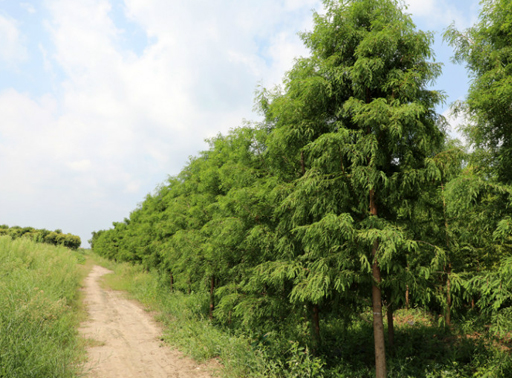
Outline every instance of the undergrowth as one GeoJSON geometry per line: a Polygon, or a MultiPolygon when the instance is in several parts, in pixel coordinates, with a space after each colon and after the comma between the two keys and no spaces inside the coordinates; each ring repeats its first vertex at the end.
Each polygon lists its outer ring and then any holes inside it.
{"type": "Polygon", "coordinates": [[[78,289],[83,275],[78,264],[83,259],[78,252],[72,252],[68,248],[36,243],[27,239],[11,240],[10,236],[0,237],[0,377],[74,377],[80,374],[80,362],[85,352],[76,329],[79,319],[78,289]]]}
{"type": "MultiPolygon", "coordinates": [[[[308,348],[292,338],[285,328],[279,331],[260,334],[257,329],[235,330],[208,319],[208,292],[186,294],[179,292],[170,293],[168,281],[156,272],[145,272],[141,266],[124,263],[118,264],[94,255],[96,262],[113,270],[115,274],[105,276],[105,284],[114,289],[127,291],[150,310],[157,312],[157,317],[165,326],[164,340],[200,362],[216,358],[224,367],[217,372],[224,377],[332,378],[337,377],[369,378],[375,376],[374,365],[373,334],[370,313],[361,315],[348,323],[333,319],[324,319],[321,324],[323,345],[315,357],[308,348]]],[[[397,310],[395,314],[395,344],[393,348],[387,345],[388,367],[388,377],[406,378],[509,377],[512,370],[512,358],[508,343],[493,337],[476,326],[461,322],[460,326],[447,327],[439,325],[436,318],[420,309],[397,310]]]]}

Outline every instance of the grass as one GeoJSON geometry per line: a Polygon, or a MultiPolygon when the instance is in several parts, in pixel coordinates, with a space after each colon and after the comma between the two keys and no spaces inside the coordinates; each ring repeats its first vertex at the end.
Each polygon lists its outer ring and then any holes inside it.
{"type": "Polygon", "coordinates": [[[85,272],[78,264],[83,259],[78,252],[72,252],[66,248],[36,243],[26,239],[11,240],[9,236],[0,238],[0,377],[74,377],[80,375],[80,364],[85,354],[84,346],[76,330],[82,314],[78,293],[81,280],[85,272]]]}

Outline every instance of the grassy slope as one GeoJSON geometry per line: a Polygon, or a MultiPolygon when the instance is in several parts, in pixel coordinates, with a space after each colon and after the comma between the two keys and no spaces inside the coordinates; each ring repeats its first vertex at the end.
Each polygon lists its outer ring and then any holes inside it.
{"type": "Polygon", "coordinates": [[[10,237],[0,237],[0,377],[73,377],[79,374],[79,364],[84,355],[84,344],[80,339],[76,330],[82,313],[78,296],[78,290],[85,271],[78,264],[80,255],[63,247],[57,247],[45,244],[38,244],[25,239],[12,241],[10,237]]]}

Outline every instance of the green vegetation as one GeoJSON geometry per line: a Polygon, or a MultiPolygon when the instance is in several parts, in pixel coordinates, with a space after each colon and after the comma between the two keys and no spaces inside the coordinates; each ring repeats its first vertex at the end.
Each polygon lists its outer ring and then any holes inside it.
{"type": "Polygon", "coordinates": [[[0,236],[0,377],[76,377],[79,372],[78,364],[86,352],[79,340],[76,328],[78,324],[78,314],[77,293],[82,276],[78,263],[79,256],[67,248],[41,244],[22,238],[14,240],[6,236],[0,236]]]}
{"type": "Polygon", "coordinates": [[[24,227],[24,228],[17,226],[10,227],[6,225],[0,225],[0,236],[6,235],[9,236],[13,239],[22,238],[27,238],[34,241],[59,246],[63,246],[75,250],[79,248],[81,244],[81,240],[79,236],[69,234],[65,234],[59,229],[52,231],[44,229],[35,229],[32,227],[24,227]]]}
{"type": "MultiPolygon", "coordinates": [[[[208,319],[209,295],[206,291],[187,293],[169,291],[169,281],[155,270],[147,273],[140,264],[115,263],[93,255],[95,262],[113,270],[115,274],[104,276],[105,284],[114,289],[127,291],[149,309],[158,313],[157,318],[165,327],[163,339],[199,361],[218,359],[221,363],[219,375],[230,378],[247,377],[291,378],[297,377],[371,377],[373,360],[371,311],[367,311],[352,320],[348,328],[343,322],[322,322],[327,326],[321,335],[325,338],[326,348],[333,351],[324,354],[324,358],[315,357],[284,333],[275,332],[262,335],[257,332],[241,332],[208,319]]],[[[396,326],[396,348],[388,362],[388,376],[393,377],[506,377],[512,366],[508,349],[512,344],[474,332],[476,325],[461,321],[459,327],[445,328],[429,311],[416,309],[399,309],[394,313],[396,326]]]]}
{"type": "Polygon", "coordinates": [[[209,149],[192,158],[180,174],[162,185],[123,221],[114,223],[114,228],[93,233],[91,244],[96,253],[111,260],[135,264],[123,273],[138,283],[133,290],[161,305],[168,319],[181,319],[170,324],[191,354],[205,358],[220,357],[224,364],[236,367],[238,376],[385,377],[506,377],[512,366],[509,342],[512,329],[512,217],[511,154],[512,52],[511,0],[485,1],[480,23],[464,33],[450,27],[445,37],[455,48],[455,60],[467,62],[473,81],[467,100],[457,105],[456,110],[468,113],[468,124],[463,129],[473,149],[469,151],[446,136],[444,118],[434,111],[444,95],[430,88],[442,67],[432,60],[432,34],[417,30],[397,0],[325,0],[326,14],[314,16],[314,30],[301,36],[312,55],[298,59],[280,87],[258,92],[257,105],[264,118],[260,123],[248,124],[209,140],[209,149]],[[240,357],[231,352],[230,341],[243,345],[254,357],[240,357]],[[187,308],[185,320],[174,309],[187,308]]]}
{"type": "Polygon", "coordinates": [[[115,274],[105,276],[103,280],[108,287],[117,290],[123,290],[129,292],[133,298],[141,302],[147,309],[158,312],[157,318],[165,327],[164,340],[199,361],[204,362],[213,358],[218,358],[228,366],[224,369],[227,377],[243,377],[251,373],[264,372],[264,361],[250,345],[251,341],[247,337],[234,335],[213,325],[204,315],[208,310],[208,294],[203,292],[186,295],[178,292],[171,293],[168,289],[168,285],[157,272],[145,272],[141,265],[133,265],[126,263],[114,263],[97,256],[91,256],[95,262],[112,270],[115,274]]]}

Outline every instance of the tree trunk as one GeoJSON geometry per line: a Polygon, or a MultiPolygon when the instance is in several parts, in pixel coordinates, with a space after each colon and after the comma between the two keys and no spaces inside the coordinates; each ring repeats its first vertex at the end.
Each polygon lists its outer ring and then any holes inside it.
{"type": "Polygon", "coordinates": [[[313,345],[312,352],[313,355],[317,355],[319,349],[321,345],[320,333],[319,316],[319,308],[317,304],[313,304],[315,305],[307,306],[311,308],[310,314],[311,318],[311,327],[312,347],[313,345]]]}
{"type": "MultiPolygon", "coordinates": [[[[447,274],[446,285],[446,307],[445,322],[447,326],[451,326],[451,300],[450,283],[451,263],[449,263],[447,270],[445,266],[445,269],[447,274]]],[[[450,244],[448,223],[446,213],[446,202],[444,192],[444,185],[445,184],[441,183],[442,194],[443,200],[443,211],[445,227],[445,232],[446,244],[447,252],[449,252],[449,248],[450,244]]]]}
{"type": "Polygon", "coordinates": [[[387,307],[387,314],[388,334],[388,343],[390,350],[393,350],[394,346],[394,327],[393,308],[392,303],[388,303],[390,304],[387,307]]]}
{"type": "Polygon", "coordinates": [[[306,171],[305,172],[305,168],[304,153],[305,152],[301,151],[301,172],[302,176],[304,176],[306,171]]]}
{"type": "Polygon", "coordinates": [[[409,308],[409,287],[407,284],[406,286],[405,298],[405,302],[406,310],[410,309],[409,308]]]}
{"type": "Polygon", "coordinates": [[[449,326],[451,325],[451,286],[450,278],[451,268],[451,263],[448,264],[447,275],[446,287],[447,303],[446,315],[445,322],[446,320],[446,325],[449,326]]]}
{"type": "MultiPolygon", "coordinates": [[[[372,268],[373,279],[372,288],[372,296],[373,318],[375,352],[376,374],[376,378],[386,378],[386,363],[385,348],[384,331],[382,315],[382,307],[381,290],[378,285],[381,281],[380,273],[380,269],[376,260],[373,261],[372,268]]],[[[375,255],[378,249],[378,242],[375,242],[373,249],[373,254],[375,255]]]]}
{"type": "Polygon", "coordinates": [[[215,281],[215,277],[213,274],[211,277],[210,296],[210,301],[209,318],[212,319],[213,319],[213,312],[215,308],[214,297],[215,281]]]}
{"type": "Polygon", "coordinates": [[[173,292],[174,288],[173,289],[174,284],[174,280],[172,272],[170,272],[170,291],[173,292]]]}
{"type": "MultiPolygon", "coordinates": [[[[376,378],[385,378],[387,374],[386,369],[385,341],[384,336],[384,331],[382,315],[382,297],[380,285],[381,279],[380,269],[377,258],[379,243],[376,239],[372,248],[372,274],[373,278],[372,283],[372,297],[373,319],[375,353],[376,374],[376,378]]],[[[370,192],[370,211],[372,215],[377,216],[377,208],[375,202],[375,196],[373,188],[370,192]]]]}

